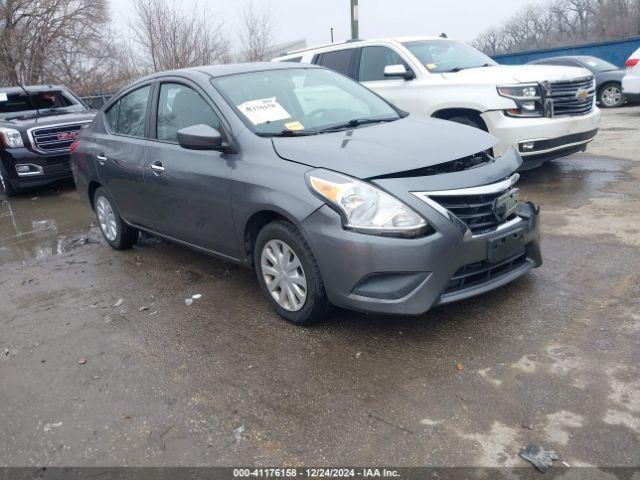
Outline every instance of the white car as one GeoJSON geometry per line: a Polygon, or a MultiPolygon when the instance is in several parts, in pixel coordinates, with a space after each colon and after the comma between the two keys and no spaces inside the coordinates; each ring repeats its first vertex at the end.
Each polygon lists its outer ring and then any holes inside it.
{"type": "Polygon", "coordinates": [[[629,102],[640,103],[640,47],[634,52],[633,52],[625,64],[626,69],[626,73],[623,78],[622,85],[623,93],[629,102]]]}
{"type": "Polygon", "coordinates": [[[468,124],[486,130],[500,140],[493,150],[493,154],[498,157],[511,147],[517,148],[524,160],[522,169],[536,167],[545,161],[585,150],[587,145],[596,136],[601,115],[595,104],[595,81],[592,73],[584,68],[538,65],[508,66],[499,65],[487,56],[465,43],[436,37],[404,37],[376,40],[356,41],[296,51],[272,60],[318,64],[330,68],[359,81],[404,110],[468,124]]]}

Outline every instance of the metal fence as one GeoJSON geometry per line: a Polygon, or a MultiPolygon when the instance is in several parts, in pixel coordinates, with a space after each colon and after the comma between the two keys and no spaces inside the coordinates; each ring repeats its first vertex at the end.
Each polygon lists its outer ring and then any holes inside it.
{"type": "Polygon", "coordinates": [[[94,95],[81,97],[82,100],[89,105],[92,109],[99,109],[110,99],[113,94],[98,94],[94,95]]]}
{"type": "Polygon", "coordinates": [[[527,63],[535,60],[552,57],[570,55],[588,55],[598,57],[610,62],[619,67],[623,67],[627,59],[636,49],[640,47],[640,37],[632,37],[626,39],[577,45],[559,47],[498,55],[494,55],[492,58],[501,64],[512,65],[518,65],[527,63]]]}

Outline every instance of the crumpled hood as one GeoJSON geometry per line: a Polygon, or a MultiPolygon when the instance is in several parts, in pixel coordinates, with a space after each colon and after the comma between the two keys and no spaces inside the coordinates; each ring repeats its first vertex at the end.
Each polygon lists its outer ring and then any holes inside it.
{"type": "Polygon", "coordinates": [[[443,77],[449,80],[472,84],[504,84],[530,82],[557,81],[565,81],[577,79],[593,75],[589,70],[577,67],[554,66],[548,65],[517,65],[513,66],[505,65],[461,70],[460,72],[444,73],[443,77]]]}
{"type": "Polygon", "coordinates": [[[415,115],[392,122],[368,125],[345,131],[300,137],[276,137],[272,139],[275,151],[281,158],[314,167],[332,170],[363,179],[426,167],[465,157],[490,148],[498,142],[495,137],[479,129],[447,121],[415,115]]]}

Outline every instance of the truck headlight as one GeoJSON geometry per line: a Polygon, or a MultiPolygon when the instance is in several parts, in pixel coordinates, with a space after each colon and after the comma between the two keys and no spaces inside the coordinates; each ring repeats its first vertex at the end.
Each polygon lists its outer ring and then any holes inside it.
{"type": "Polygon", "coordinates": [[[23,147],[24,145],[23,140],[21,134],[18,130],[7,128],[0,128],[0,134],[4,145],[8,148],[23,147]]]}
{"type": "Polygon", "coordinates": [[[544,116],[544,111],[541,88],[537,83],[528,84],[504,85],[496,87],[500,96],[512,99],[516,104],[518,108],[506,110],[507,115],[516,117],[537,116],[544,116]]]}
{"type": "Polygon", "coordinates": [[[344,228],[353,230],[363,233],[407,237],[415,237],[425,234],[430,227],[424,219],[401,201],[381,190],[365,182],[346,176],[323,170],[314,170],[307,174],[308,185],[312,192],[317,195],[342,216],[344,228]]]}

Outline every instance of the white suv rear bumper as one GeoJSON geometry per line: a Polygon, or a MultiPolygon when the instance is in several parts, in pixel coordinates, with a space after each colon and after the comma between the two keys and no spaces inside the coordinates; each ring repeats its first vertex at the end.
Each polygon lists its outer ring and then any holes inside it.
{"type": "Polygon", "coordinates": [[[489,133],[497,137],[500,141],[494,148],[494,153],[497,157],[512,146],[519,151],[526,163],[528,159],[541,161],[570,154],[585,147],[595,137],[601,116],[600,110],[595,107],[588,115],[574,116],[566,116],[550,118],[543,117],[533,118],[520,118],[508,117],[501,111],[492,111],[483,113],[482,117],[487,125],[489,133]]]}
{"type": "Polygon", "coordinates": [[[640,101],[640,72],[636,74],[628,73],[623,77],[622,86],[623,94],[633,101],[640,101]]]}

